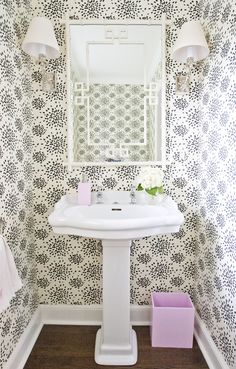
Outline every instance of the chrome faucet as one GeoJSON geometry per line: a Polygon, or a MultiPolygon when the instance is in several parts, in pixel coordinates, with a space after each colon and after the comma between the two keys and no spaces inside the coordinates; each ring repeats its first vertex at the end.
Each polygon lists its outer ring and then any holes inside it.
{"type": "Polygon", "coordinates": [[[136,202],[136,198],[135,189],[136,189],[134,185],[131,185],[130,194],[130,204],[135,204],[136,202]]]}
{"type": "Polygon", "coordinates": [[[96,195],[96,204],[102,204],[103,202],[103,194],[101,188],[102,187],[99,187],[96,195]]]}

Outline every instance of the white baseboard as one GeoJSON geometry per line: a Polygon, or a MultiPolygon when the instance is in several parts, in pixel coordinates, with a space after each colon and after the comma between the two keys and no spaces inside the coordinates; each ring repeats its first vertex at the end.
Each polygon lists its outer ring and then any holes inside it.
{"type": "Polygon", "coordinates": [[[65,305],[41,305],[41,313],[43,324],[64,325],[100,325],[102,318],[102,305],[65,305]]]}
{"type": "Polygon", "coordinates": [[[9,359],[3,368],[6,369],[23,369],[26,362],[29,356],[38,337],[43,326],[41,318],[40,306],[35,312],[32,318],[18,342],[14,350],[9,359]]]}
{"type": "MultiPolygon", "coordinates": [[[[40,305],[20,339],[8,361],[4,367],[4,369],[23,369],[33,347],[44,324],[65,325],[101,325],[102,319],[102,305],[40,305]]],[[[197,313],[195,311],[195,321],[194,334],[200,349],[210,369],[229,369],[222,355],[217,348],[206,327],[197,313]]],[[[151,307],[147,305],[143,306],[139,305],[131,305],[131,325],[144,326],[150,325],[151,319],[151,307]]]]}
{"type": "Polygon", "coordinates": [[[196,311],[195,312],[195,318],[194,335],[197,341],[199,347],[206,361],[209,368],[210,369],[229,369],[229,368],[224,359],[222,355],[216,346],[208,330],[205,325],[196,311]]]}
{"type": "MultiPolygon", "coordinates": [[[[66,325],[101,325],[102,321],[102,305],[41,305],[41,313],[43,324],[66,325]]],[[[131,305],[131,325],[150,325],[150,317],[151,307],[147,305],[146,306],[136,305],[131,305]]]]}

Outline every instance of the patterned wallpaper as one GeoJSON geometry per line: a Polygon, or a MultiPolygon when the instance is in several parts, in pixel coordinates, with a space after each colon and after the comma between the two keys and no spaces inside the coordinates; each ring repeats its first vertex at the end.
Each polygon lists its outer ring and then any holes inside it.
{"type": "Polygon", "coordinates": [[[227,0],[202,1],[199,5],[195,0],[167,1],[131,0],[127,1],[109,0],[87,0],[70,2],[62,0],[33,1],[34,14],[44,14],[53,20],[62,54],[59,59],[50,62],[49,69],[54,68],[58,71],[59,79],[58,90],[52,93],[42,92],[40,88],[41,74],[36,67],[32,73],[33,89],[29,75],[29,60],[19,49],[28,21],[29,3],[25,0],[18,0],[14,3],[4,2],[3,31],[0,36],[4,43],[4,52],[0,56],[1,88],[1,100],[0,115],[2,119],[0,158],[3,164],[3,174],[0,180],[1,204],[7,223],[6,233],[25,287],[18,293],[11,306],[0,318],[0,368],[18,340],[37,305],[37,296],[35,286],[34,252],[36,246],[37,280],[41,303],[93,304],[101,302],[101,244],[97,241],[79,237],[54,235],[48,224],[47,217],[56,201],[67,191],[74,190],[83,173],[87,174],[95,191],[100,185],[104,189],[128,189],[139,173],[139,167],[85,167],[69,173],[63,165],[66,136],[66,92],[64,27],[59,23],[69,9],[71,14],[82,18],[139,19],[158,19],[163,11],[175,22],[167,30],[167,142],[168,158],[172,163],[166,171],[165,188],[177,202],[185,217],[185,223],[180,232],[169,236],[153,237],[133,242],[131,253],[131,303],[148,304],[150,300],[150,292],[156,289],[170,291],[177,290],[188,291],[193,296],[199,312],[210,330],[213,338],[231,368],[235,368],[235,237],[233,226],[235,211],[235,186],[234,182],[235,158],[233,151],[235,136],[233,121],[235,105],[235,43],[235,5],[227,0]],[[169,53],[178,29],[185,20],[198,18],[199,11],[209,38],[211,50],[210,58],[193,69],[190,97],[174,95],[174,77],[182,68],[171,60],[169,53]],[[32,230],[35,225],[35,244],[33,243],[32,230]],[[32,206],[34,206],[34,219],[32,215],[32,206]]]}
{"type": "MultiPolygon", "coordinates": [[[[98,161],[106,161],[112,157],[105,149],[114,148],[119,149],[120,145],[124,148],[128,150],[128,157],[123,161],[145,161],[154,160],[149,152],[149,141],[144,145],[139,145],[144,143],[144,98],[145,94],[142,85],[131,85],[95,84],[90,86],[90,91],[85,95],[89,97],[90,110],[90,137],[91,143],[95,146],[87,145],[87,106],[74,105],[73,111],[75,125],[74,132],[74,147],[75,161],[85,162],[98,161]],[[135,143],[137,145],[129,145],[135,143]]],[[[147,107],[147,125],[151,124],[152,116],[149,116],[149,104],[147,107]]],[[[117,155],[115,159],[120,159],[117,155]]]]}
{"type": "Polygon", "coordinates": [[[33,205],[33,165],[32,152],[33,146],[32,127],[33,123],[31,99],[32,91],[31,87],[30,66],[29,60],[21,50],[20,45],[25,34],[30,12],[30,5],[28,1],[1,1],[0,10],[0,128],[0,217],[6,221],[3,233],[7,240],[14,256],[19,273],[23,283],[23,288],[17,292],[16,296],[12,301],[10,307],[0,314],[0,369],[9,356],[30,320],[38,304],[35,257],[33,205]]]}
{"type": "MultiPolygon", "coordinates": [[[[45,93],[40,90],[38,71],[33,72],[35,96],[33,100],[34,114],[37,118],[34,126],[35,150],[34,155],[36,172],[34,177],[35,195],[35,229],[37,253],[38,277],[37,281],[39,289],[41,303],[52,304],[95,304],[101,302],[101,274],[102,264],[101,245],[99,241],[77,237],[54,235],[50,227],[47,218],[54,204],[64,193],[75,189],[84,172],[88,175],[94,191],[100,186],[104,189],[129,189],[139,172],[139,167],[85,167],[69,173],[63,165],[66,121],[66,105],[65,44],[64,27],[59,22],[68,8],[69,2],[61,1],[37,1],[35,13],[48,15],[53,21],[62,53],[61,58],[50,63],[57,69],[59,76],[58,92],[45,93]]],[[[168,136],[168,157],[173,163],[166,172],[166,189],[178,203],[185,216],[185,223],[179,233],[167,236],[147,238],[133,242],[131,260],[131,302],[137,304],[149,304],[151,290],[183,290],[192,293],[193,285],[195,239],[194,227],[196,214],[197,186],[196,180],[197,170],[196,154],[198,147],[197,99],[192,100],[175,97],[174,92],[174,76],[180,68],[171,61],[168,54],[167,68],[168,76],[167,114],[168,136]],[[182,153],[186,149],[186,157],[182,153]]],[[[74,2],[70,12],[74,17],[91,18],[95,17],[116,19],[129,17],[138,19],[147,18],[158,19],[164,10],[169,17],[179,16],[178,20],[167,30],[167,40],[168,52],[176,33],[176,28],[187,18],[196,18],[197,7],[194,1],[187,1],[179,8],[175,3],[152,3],[148,1],[132,1],[124,2],[114,1],[92,1],[74,2]]]]}
{"type": "MultiPolygon", "coordinates": [[[[131,303],[148,304],[151,290],[181,290],[190,292],[194,298],[199,312],[209,328],[213,338],[232,369],[235,365],[235,354],[233,350],[235,343],[235,320],[233,300],[235,281],[234,268],[231,268],[233,257],[232,245],[235,240],[226,225],[226,220],[232,213],[227,206],[232,206],[225,189],[227,187],[225,181],[219,179],[218,188],[214,178],[218,178],[219,165],[207,152],[219,142],[220,130],[214,127],[214,121],[220,117],[217,123],[221,130],[225,127],[225,134],[231,142],[233,136],[233,126],[228,130],[234,95],[232,83],[229,77],[235,62],[229,38],[222,39],[221,30],[230,32],[232,38],[235,31],[233,20],[235,9],[228,3],[217,1],[198,4],[194,1],[177,2],[121,1],[95,1],[74,3],[69,13],[85,19],[94,17],[116,19],[120,18],[157,19],[163,11],[175,22],[167,30],[167,125],[168,133],[167,142],[168,158],[172,163],[167,170],[165,187],[177,202],[185,217],[185,224],[178,234],[159,237],[152,237],[134,242],[131,251],[131,303]],[[176,35],[177,30],[186,19],[197,19],[200,11],[211,42],[211,56],[206,62],[193,69],[190,96],[175,96],[174,76],[183,69],[170,58],[170,48],[176,35]],[[220,94],[228,95],[229,104],[221,108],[215,93],[216,85],[220,94]],[[217,244],[215,240],[222,225],[228,233],[224,234],[224,242],[217,244]],[[217,212],[220,200],[217,196],[224,193],[226,200],[221,211],[217,212]],[[225,65],[222,60],[229,66],[221,73],[229,73],[219,82],[220,68],[225,65]],[[203,190],[199,201],[199,179],[204,175],[206,180],[201,182],[203,190]],[[213,58],[213,51],[222,59],[213,58]],[[227,257],[223,255],[223,250],[228,253],[227,257]],[[214,215],[215,223],[210,219],[214,215]],[[214,96],[209,95],[214,90],[214,96]],[[204,186],[208,186],[207,192],[204,186]]],[[[89,167],[75,170],[68,174],[62,164],[63,156],[63,144],[66,136],[60,136],[65,123],[65,54],[64,31],[58,20],[68,9],[68,3],[60,0],[55,7],[55,2],[47,2],[46,7],[41,3],[36,3],[36,13],[42,11],[53,19],[62,52],[61,59],[52,63],[58,70],[60,77],[58,92],[49,96],[41,92],[36,82],[37,104],[35,104],[35,113],[38,117],[35,139],[38,144],[36,166],[38,170],[35,180],[36,196],[36,232],[38,272],[38,284],[42,303],[50,303],[92,304],[101,302],[101,242],[75,237],[53,236],[47,221],[49,209],[62,194],[74,189],[83,172],[86,172],[95,190],[100,186],[104,188],[128,189],[140,171],[138,167],[122,168],[89,167]]],[[[217,159],[229,160],[228,146],[223,146],[223,150],[217,151],[217,159]]],[[[232,181],[233,163],[230,164],[232,181]]]]}
{"type": "Polygon", "coordinates": [[[235,22],[236,12],[236,3],[231,1],[222,1],[201,0],[200,5],[200,13],[211,51],[210,55],[205,62],[201,73],[199,119],[200,125],[199,209],[197,220],[196,267],[195,288],[195,303],[202,318],[211,332],[212,337],[217,346],[222,352],[227,362],[231,368],[236,368],[236,232],[236,151],[235,147],[236,133],[235,119],[236,115],[236,26],[235,22]]]}

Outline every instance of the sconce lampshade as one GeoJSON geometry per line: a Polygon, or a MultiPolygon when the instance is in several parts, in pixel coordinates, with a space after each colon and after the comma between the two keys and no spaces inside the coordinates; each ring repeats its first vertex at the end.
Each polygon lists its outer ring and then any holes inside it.
{"type": "Polygon", "coordinates": [[[199,21],[193,21],[195,20],[184,23],[179,33],[177,40],[174,45],[172,55],[173,59],[179,62],[186,62],[188,58],[193,58],[194,62],[201,60],[207,57],[209,53],[209,49],[205,38],[203,30],[199,21]]]}
{"type": "Polygon", "coordinates": [[[28,54],[33,57],[37,58],[41,55],[45,56],[45,58],[51,59],[58,58],[60,54],[59,48],[51,21],[45,17],[36,17],[32,19],[30,24],[24,40],[22,44],[22,49],[28,54]]]}

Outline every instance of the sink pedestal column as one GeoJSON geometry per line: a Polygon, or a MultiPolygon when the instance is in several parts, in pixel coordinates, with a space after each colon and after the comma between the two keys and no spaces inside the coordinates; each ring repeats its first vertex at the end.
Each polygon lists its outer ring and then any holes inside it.
{"type": "Polygon", "coordinates": [[[130,251],[131,241],[127,240],[102,240],[103,250],[103,318],[102,327],[97,331],[95,350],[95,360],[97,364],[106,365],[132,365],[136,363],[137,359],[137,344],[136,333],[132,328],[130,322],[130,251]]]}

